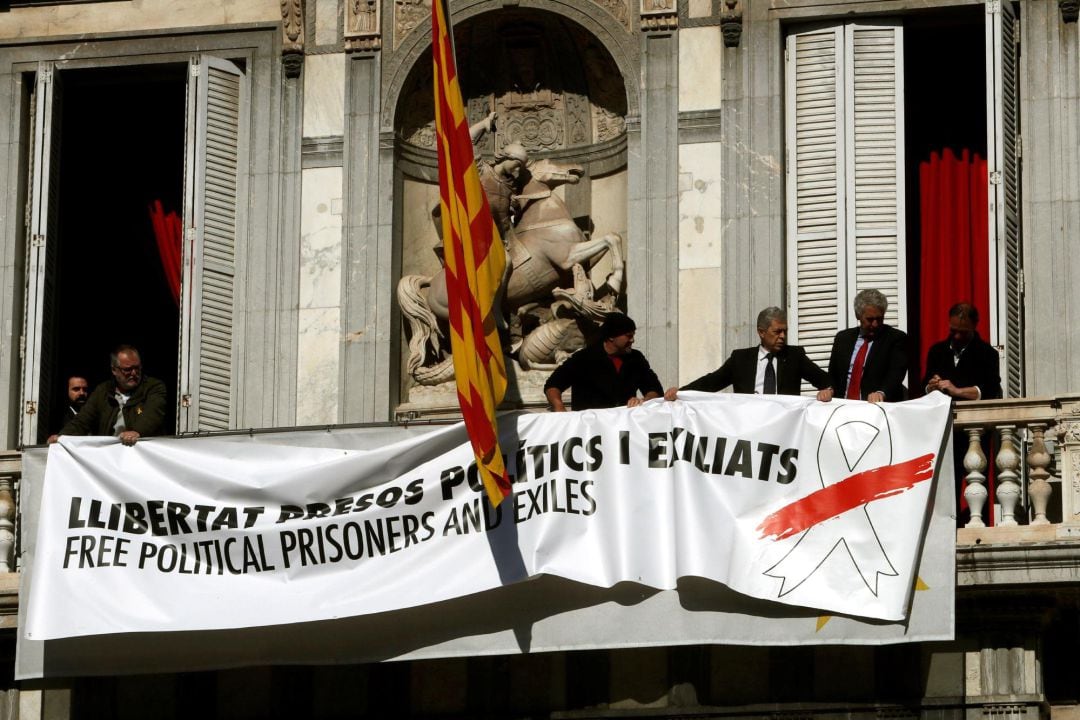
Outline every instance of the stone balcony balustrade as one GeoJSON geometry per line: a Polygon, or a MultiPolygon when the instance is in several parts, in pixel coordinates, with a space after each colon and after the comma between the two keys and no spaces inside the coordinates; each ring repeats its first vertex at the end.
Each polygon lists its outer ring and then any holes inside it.
{"type": "MultiPolygon", "coordinates": [[[[965,484],[962,492],[972,514],[964,529],[979,530],[987,527],[988,505],[996,501],[1000,511],[995,523],[998,535],[1019,540],[1042,541],[1080,537],[1080,394],[1053,397],[963,402],[955,404],[954,426],[968,445],[963,461],[965,484]],[[989,496],[987,477],[992,462],[995,470],[994,497],[989,496]],[[988,458],[984,449],[984,437],[991,440],[992,456],[988,458]]],[[[961,533],[959,538],[975,535],[989,539],[988,533],[961,533]]]]}

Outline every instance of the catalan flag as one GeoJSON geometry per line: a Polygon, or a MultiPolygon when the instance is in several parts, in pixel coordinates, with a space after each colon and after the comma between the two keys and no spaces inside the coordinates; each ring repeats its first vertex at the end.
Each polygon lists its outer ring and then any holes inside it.
{"type": "Polygon", "coordinates": [[[495,409],[505,395],[507,377],[497,326],[495,301],[506,265],[505,251],[480,182],[457,75],[452,32],[446,0],[435,0],[432,5],[434,97],[445,266],[448,294],[451,343],[459,402],[481,476],[491,504],[497,506],[511,491],[499,443],[495,409]]]}

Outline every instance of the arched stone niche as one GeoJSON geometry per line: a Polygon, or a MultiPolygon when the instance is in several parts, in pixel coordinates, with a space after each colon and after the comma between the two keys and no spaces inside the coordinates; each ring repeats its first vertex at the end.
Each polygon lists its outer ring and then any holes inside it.
{"type": "MultiPolygon", "coordinates": [[[[626,256],[627,217],[626,120],[629,114],[629,99],[621,70],[606,46],[582,25],[558,13],[519,7],[476,14],[454,25],[459,76],[470,125],[485,118],[491,112],[497,113],[496,127],[476,144],[477,155],[489,161],[510,142],[523,144],[532,163],[546,159],[556,164],[579,166],[580,180],[553,189],[571,218],[590,240],[619,235],[619,255],[626,256]]],[[[393,116],[396,188],[395,238],[399,245],[401,277],[430,278],[441,272],[441,239],[432,212],[438,203],[430,43],[427,52],[417,55],[401,86],[393,116]]],[[[454,384],[415,370],[416,346],[408,346],[414,330],[403,332],[401,356],[401,410],[435,411],[457,405],[454,384]]],[[[522,362],[513,368],[520,399],[527,404],[543,402],[542,387],[552,363],[522,362]]],[[[614,250],[582,266],[596,286],[612,275],[614,250]]],[[[564,330],[558,357],[583,341],[591,326],[587,320],[564,330]]],[[[549,317],[543,307],[534,311],[544,321],[523,316],[516,331],[526,337],[549,317]]],[[[574,272],[562,272],[558,287],[574,289],[574,272]]],[[[429,348],[424,364],[435,366],[440,359],[429,348]]],[[[607,286],[608,302],[626,303],[607,286]]],[[[550,307],[554,296],[537,301],[550,307]]],[[[534,256],[529,262],[543,262],[534,256]]]]}

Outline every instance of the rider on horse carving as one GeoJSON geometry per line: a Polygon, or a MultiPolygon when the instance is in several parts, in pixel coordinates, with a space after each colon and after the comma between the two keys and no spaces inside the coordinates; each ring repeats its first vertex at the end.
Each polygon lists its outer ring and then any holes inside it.
{"type": "MultiPolygon", "coordinates": [[[[566,354],[567,344],[581,339],[576,325],[580,319],[598,324],[612,309],[622,289],[623,269],[621,238],[614,232],[592,240],[577,226],[563,200],[552,191],[560,185],[578,183],[584,169],[543,159],[529,164],[525,149],[515,141],[498,150],[492,163],[477,157],[478,172],[508,256],[502,292],[502,308],[516,328],[512,350],[523,368],[550,368],[566,354]],[[586,270],[608,252],[612,258],[612,271],[602,284],[593,283],[586,270]],[[531,314],[533,327],[522,329],[524,314],[531,314]]],[[[448,316],[445,272],[429,277],[405,275],[398,284],[399,305],[410,330],[408,370],[414,381],[422,385],[435,385],[452,379],[453,371],[442,328],[448,316]]],[[[494,112],[469,129],[474,143],[493,128],[494,112]]]]}

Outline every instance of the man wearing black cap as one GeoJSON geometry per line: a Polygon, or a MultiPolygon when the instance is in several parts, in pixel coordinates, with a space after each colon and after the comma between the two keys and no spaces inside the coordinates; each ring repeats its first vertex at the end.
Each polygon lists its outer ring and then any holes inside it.
{"type": "Polygon", "coordinates": [[[611,313],[605,320],[601,328],[601,340],[576,352],[554,371],[545,385],[545,394],[553,410],[559,412],[567,410],[562,399],[562,394],[568,387],[571,391],[571,405],[574,410],[638,406],[645,400],[660,397],[663,392],[662,385],[642,353],[632,349],[636,327],[632,319],[621,313],[611,313]]]}

